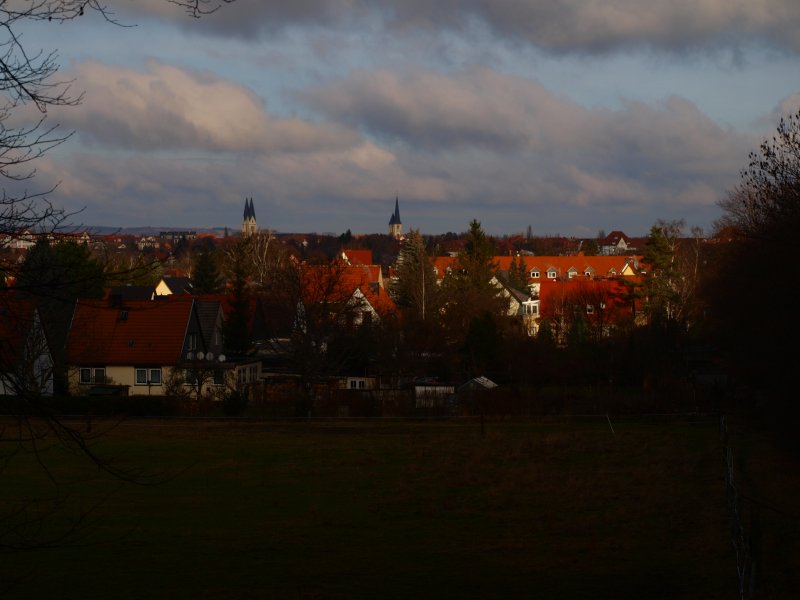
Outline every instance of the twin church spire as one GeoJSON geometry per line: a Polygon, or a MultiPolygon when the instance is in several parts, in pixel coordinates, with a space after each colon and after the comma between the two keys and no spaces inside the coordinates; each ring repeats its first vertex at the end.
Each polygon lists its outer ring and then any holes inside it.
{"type": "MultiPolygon", "coordinates": [[[[254,235],[258,232],[258,228],[256,220],[253,198],[245,198],[245,204],[242,223],[242,237],[248,237],[254,235]]],[[[396,196],[395,207],[389,221],[388,234],[396,239],[402,238],[402,224],[399,211],[399,198],[396,196]]]]}
{"type": "Polygon", "coordinates": [[[258,229],[257,225],[255,212],[252,198],[248,199],[246,197],[242,225],[242,237],[248,237],[257,233],[258,229]]]}

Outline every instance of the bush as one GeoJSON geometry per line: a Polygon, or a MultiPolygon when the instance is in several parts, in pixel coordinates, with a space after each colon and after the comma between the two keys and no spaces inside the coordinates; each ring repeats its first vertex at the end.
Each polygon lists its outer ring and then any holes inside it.
{"type": "Polygon", "coordinates": [[[223,411],[226,416],[238,416],[243,413],[248,404],[248,400],[247,395],[242,393],[237,390],[233,390],[224,397],[223,404],[223,411]]]}

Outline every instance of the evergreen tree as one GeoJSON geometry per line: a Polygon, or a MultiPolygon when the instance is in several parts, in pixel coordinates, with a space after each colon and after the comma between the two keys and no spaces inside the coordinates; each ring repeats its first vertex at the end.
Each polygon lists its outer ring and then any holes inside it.
{"type": "Polygon", "coordinates": [[[35,297],[40,296],[59,301],[72,301],[78,298],[97,298],[102,296],[105,279],[103,265],[92,256],[88,246],[70,241],[51,246],[46,238],[42,238],[28,252],[20,270],[17,288],[35,297]]]}
{"type": "Polygon", "coordinates": [[[493,281],[497,268],[493,260],[495,252],[493,244],[483,231],[479,221],[473,220],[470,224],[470,229],[466,236],[465,250],[459,256],[452,273],[445,278],[443,286],[444,302],[444,316],[447,322],[447,329],[459,345],[465,337],[472,320],[486,313],[499,317],[504,314],[507,304],[500,294],[500,290],[493,281]]]}
{"type": "Polygon", "coordinates": [[[392,286],[391,291],[396,302],[404,311],[405,315],[415,321],[425,321],[433,319],[437,316],[439,305],[439,288],[433,266],[426,253],[424,241],[419,231],[411,229],[403,243],[397,263],[397,279],[392,286]]]}
{"type": "Polygon", "coordinates": [[[224,282],[218,270],[214,256],[210,251],[204,249],[195,253],[194,258],[193,282],[195,291],[200,294],[214,294],[218,293],[222,290],[224,282]]]}
{"type": "Polygon", "coordinates": [[[231,288],[230,297],[230,309],[223,329],[224,345],[226,352],[233,355],[240,355],[245,353],[250,347],[249,325],[250,321],[250,296],[248,288],[247,241],[242,239],[230,249],[227,255],[227,266],[231,288]]]}
{"type": "Polygon", "coordinates": [[[516,289],[523,291],[528,291],[528,269],[522,256],[512,258],[509,268],[508,278],[509,284],[516,289]]]}
{"type": "Polygon", "coordinates": [[[646,299],[645,309],[650,323],[657,323],[665,327],[682,320],[685,316],[681,302],[681,274],[679,266],[678,245],[683,226],[683,221],[664,222],[660,221],[651,228],[646,244],[643,261],[648,266],[643,289],[646,299]]]}

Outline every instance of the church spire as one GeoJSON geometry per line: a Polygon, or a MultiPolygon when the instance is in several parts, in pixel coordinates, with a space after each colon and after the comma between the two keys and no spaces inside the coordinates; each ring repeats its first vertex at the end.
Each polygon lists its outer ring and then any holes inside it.
{"type": "Polygon", "coordinates": [[[257,233],[257,226],[253,200],[252,198],[248,199],[246,197],[243,216],[242,227],[242,233],[243,237],[247,237],[256,233],[257,233]]]}
{"type": "Polygon", "coordinates": [[[393,214],[391,215],[389,223],[389,235],[398,239],[402,237],[402,225],[400,217],[399,208],[399,197],[396,197],[395,209],[393,214]]]}

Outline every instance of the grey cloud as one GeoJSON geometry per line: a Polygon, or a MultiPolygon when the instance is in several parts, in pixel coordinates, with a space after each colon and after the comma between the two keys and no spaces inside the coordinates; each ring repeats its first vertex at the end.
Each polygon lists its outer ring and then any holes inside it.
{"type": "Polygon", "coordinates": [[[474,146],[506,151],[543,149],[558,139],[564,141],[572,138],[575,122],[583,119],[583,112],[570,101],[556,97],[536,82],[506,76],[488,69],[478,68],[450,75],[420,71],[401,74],[384,70],[372,73],[358,72],[347,79],[298,94],[299,98],[310,106],[336,120],[341,120],[386,140],[400,140],[415,146],[432,150],[474,146]]]}
{"type": "Polygon", "coordinates": [[[793,0],[752,0],[748,2],[721,2],[717,0],[617,0],[609,2],[589,2],[582,0],[436,0],[381,0],[374,2],[363,0],[306,0],[287,2],[283,0],[240,1],[225,6],[212,16],[198,21],[186,18],[164,0],[149,0],[126,10],[134,10],[134,16],[150,15],[175,18],[193,30],[222,35],[252,38],[272,35],[284,29],[296,27],[333,27],[359,29],[378,23],[395,33],[449,30],[471,35],[475,24],[482,25],[500,38],[525,43],[557,53],[602,53],[636,47],[646,47],[659,51],[674,52],[721,47],[737,49],[741,44],[754,42],[794,52],[800,51],[800,4],[793,0]]]}
{"type": "Polygon", "coordinates": [[[450,191],[463,200],[501,205],[524,203],[539,211],[553,204],[586,212],[605,206],[614,211],[640,212],[645,207],[652,211],[709,210],[734,182],[755,139],[718,125],[688,101],[674,95],[656,106],[630,101],[616,110],[587,108],[554,95],[535,82],[482,69],[473,69],[450,75],[426,72],[398,75],[386,71],[355,73],[349,80],[309,90],[304,98],[311,106],[334,119],[341,119],[394,149],[403,168],[409,175],[425,173],[450,183],[450,191]]]}

